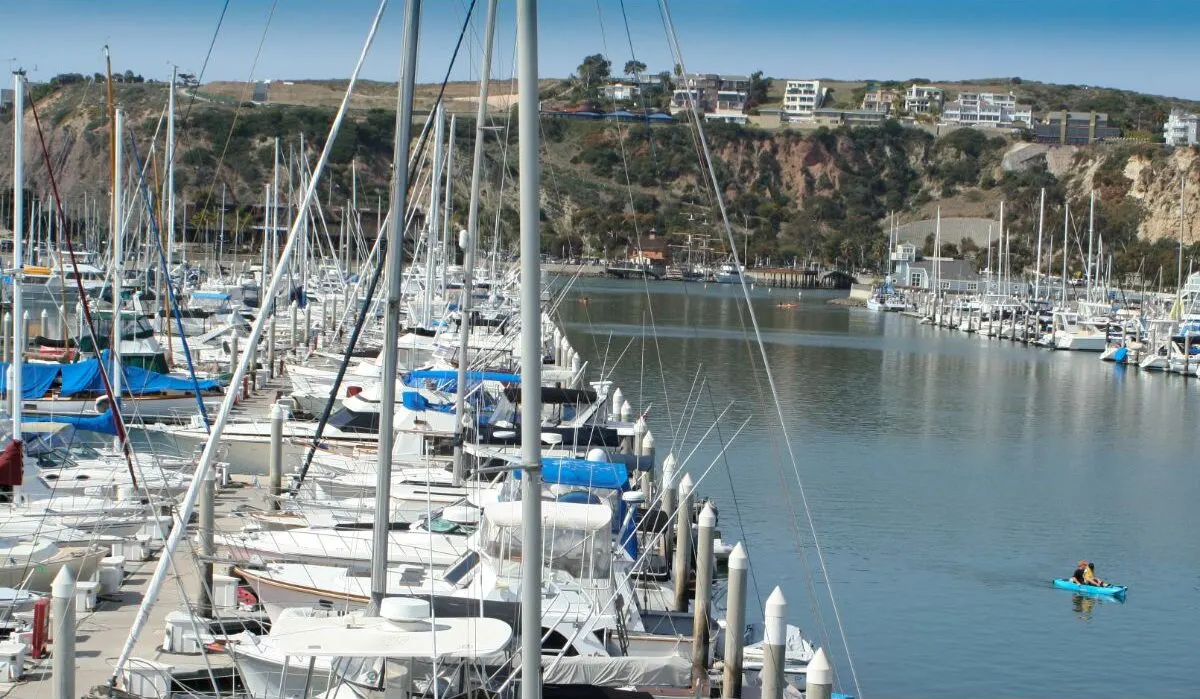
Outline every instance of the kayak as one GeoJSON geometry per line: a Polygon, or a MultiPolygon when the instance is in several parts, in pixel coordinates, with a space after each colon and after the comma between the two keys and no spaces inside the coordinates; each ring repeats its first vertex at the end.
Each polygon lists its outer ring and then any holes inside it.
{"type": "Polygon", "coordinates": [[[1072,591],[1084,594],[1099,595],[1115,597],[1123,597],[1127,591],[1127,586],[1116,586],[1116,585],[1105,587],[1079,584],[1070,579],[1055,579],[1052,584],[1058,588],[1072,591]]]}

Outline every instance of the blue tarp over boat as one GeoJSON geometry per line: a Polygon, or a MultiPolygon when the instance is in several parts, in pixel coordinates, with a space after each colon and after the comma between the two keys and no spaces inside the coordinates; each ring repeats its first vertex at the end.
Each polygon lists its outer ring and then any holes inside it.
{"type": "MultiPolygon", "coordinates": [[[[22,364],[22,397],[26,400],[38,399],[45,396],[56,379],[61,379],[59,394],[67,398],[83,393],[103,393],[105,389],[100,369],[100,361],[94,358],[69,364],[27,363],[22,364]]],[[[213,380],[202,380],[197,382],[151,371],[135,366],[123,365],[122,395],[140,395],[171,391],[194,391],[198,383],[200,391],[209,390],[220,387],[220,382],[213,380]]],[[[9,364],[0,362],[0,392],[8,391],[7,378],[9,364]]],[[[112,370],[111,354],[107,350],[102,354],[108,372],[112,370]]]]}
{"type": "Polygon", "coordinates": [[[38,422],[48,422],[69,424],[79,429],[113,435],[118,434],[112,411],[106,411],[102,414],[90,416],[54,415],[36,418],[38,422]]]}
{"type": "MultiPolygon", "coordinates": [[[[543,462],[542,476],[544,483],[570,486],[622,490],[628,489],[629,485],[628,469],[624,463],[600,462],[569,458],[544,458],[543,462]]],[[[522,470],[518,469],[513,472],[514,478],[521,479],[522,470]]]]}

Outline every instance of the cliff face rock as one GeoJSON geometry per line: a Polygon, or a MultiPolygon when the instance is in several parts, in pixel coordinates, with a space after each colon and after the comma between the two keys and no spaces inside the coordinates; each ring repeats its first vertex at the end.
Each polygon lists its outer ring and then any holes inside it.
{"type": "Polygon", "coordinates": [[[1200,210],[1200,179],[1197,166],[1200,158],[1194,148],[1177,148],[1165,158],[1151,158],[1141,155],[1131,156],[1123,169],[1123,174],[1128,183],[1127,196],[1140,200],[1146,212],[1146,217],[1139,228],[1139,237],[1151,240],[1162,238],[1176,239],[1179,235],[1181,182],[1186,176],[1186,184],[1183,188],[1184,243],[1197,243],[1196,217],[1200,210]]]}

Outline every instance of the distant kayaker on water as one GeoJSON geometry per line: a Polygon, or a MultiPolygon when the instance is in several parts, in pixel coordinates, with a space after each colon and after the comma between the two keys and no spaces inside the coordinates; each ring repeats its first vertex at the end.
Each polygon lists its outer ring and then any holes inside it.
{"type": "Polygon", "coordinates": [[[1107,587],[1109,584],[1095,576],[1094,563],[1091,562],[1087,562],[1085,574],[1085,584],[1101,587],[1107,587]]]}

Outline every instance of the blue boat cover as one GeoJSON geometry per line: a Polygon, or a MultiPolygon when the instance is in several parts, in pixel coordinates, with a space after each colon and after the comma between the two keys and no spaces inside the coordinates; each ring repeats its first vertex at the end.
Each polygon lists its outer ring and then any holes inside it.
{"type": "MultiPolygon", "coordinates": [[[[22,399],[27,400],[38,399],[45,395],[54,381],[58,376],[61,365],[55,364],[29,363],[22,363],[22,399]]],[[[8,393],[8,376],[10,364],[6,362],[0,362],[0,392],[8,393]]]]}
{"type": "MultiPolygon", "coordinates": [[[[26,400],[38,399],[45,396],[56,378],[61,378],[60,395],[68,397],[83,393],[104,393],[104,385],[100,370],[100,361],[94,358],[69,364],[27,363],[22,364],[22,397],[26,400]]],[[[194,391],[197,383],[201,391],[220,387],[220,382],[213,380],[201,380],[195,383],[191,380],[157,373],[135,366],[123,365],[122,395],[139,395],[168,391],[194,391]]],[[[0,391],[7,391],[7,375],[9,364],[0,362],[0,391]]],[[[106,367],[111,373],[112,365],[110,353],[106,350],[102,356],[106,367]]]]}
{"type": "MultiPolygon", "coordinates": [[[[404,385],[415,387],[425,387],[428,380],[436,383],[435,390],[446,392],[457,392],[457,370],[450,369],[448,370],[415,370],[407,373],[403,378],[404,385]]],[[[468,384],[472,385],[485,380],[506,383],[520,383],[520,375],[498,372],[488,372],[468,371],[467,376],[468,384]]]]}
{"type": "Polygon", "coordinates": [[[1125,347],[1120,347],[1114,353],[1113,357],[1114,361],[1120,363],[1124,363],[1127,359],[1128,353],[1128,349],[1125,347]]]}
{"type": "MultiPolygon", "coordinates": [[[[601,488],[615,490],[627,490],[629,486],[628,468],[622,463],[597,462],[572,458],[544,458],[543,462],[542,477],[545,483],[581,487],[601,488]]],[[[519,480],[522,476],[523,469],[514,470],[514,477],[519,480]]]]}
{"type": "Polygon", "coordinates": [[[417,411],[432,410],[445,413],[455,413],[455,407],[453,404],[445,403],[430,403],[424,396],[418,392],[409,392],[407,391],[402,393],[402,404],[408,409],[417,411]]]}
{"type": "Polygon", "coordinates": [[[102,414],[89,416],[54,415],[36,418],[39,421],[69,424],[78,429],[103,433],[114,436],[118,434],[112,411],[106,411],[102,414]]]}
{"type": "Polygon", "coordinates": [[[221,292],[205,291],[196,291],[191,293],[191,298],[203,300],[230,300],[230,294],[221,292]]]}

